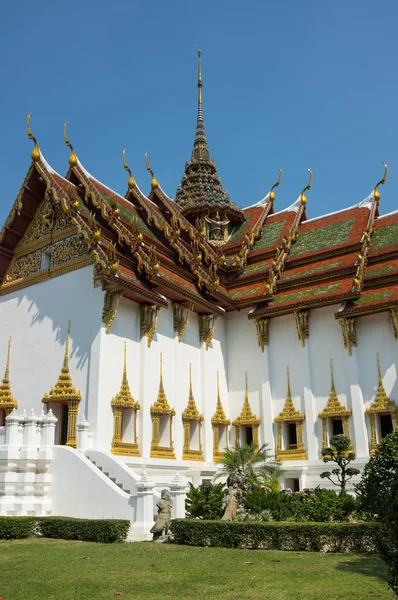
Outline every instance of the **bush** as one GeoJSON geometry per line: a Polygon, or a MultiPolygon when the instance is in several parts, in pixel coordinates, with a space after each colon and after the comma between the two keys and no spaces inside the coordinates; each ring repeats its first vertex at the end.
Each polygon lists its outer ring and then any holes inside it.
{"type": "Polygon", "coordinates": [[[215,519],[219,518],[223,515],[224,485],[223,483],[215,484],[208,482],[195,487],[189,482],[190,489],[187,493],[186,504],[186,512],[188,517],[192,518],[215,519]]]}
{"type": "Polygon", "coordinates": [[[298,496],[284,494],[277,492],[256,491],[258,492],[246,493],[243,500],[245,507],[253,513],[258,514],[265,510],[270,511],[274,520],[280,521],[294,518],[296,512],[295,508],[299,501],[298,496]]]}
{"type": "Polygon", "coordinates": [[[122,542],[126,540],[130,525],[130,520],[104,519],[83,519],[64,517],[42,517],[37,520],[40,534],[44,537],[71,540],[90,541],[94,542],[107,543],[122,542]]]}
{"type": "Polygon", "coordinates": [[[216,546],[232,548],[266,549],[296,551],[319,551],[365,553],[374,551],[379,527],[377,523],[278,523],[208,521],[183,519],[172,520],[171,527],[175,543],[196,546],[216,546]]]}
{"type": "Polygon", "coordinates": [[[32,537],[36,534],[36,525],[37,521],[35,517],[26,516],[24,517],[2,516],[0,519],[0,539],[18,539],[32,537]]]}

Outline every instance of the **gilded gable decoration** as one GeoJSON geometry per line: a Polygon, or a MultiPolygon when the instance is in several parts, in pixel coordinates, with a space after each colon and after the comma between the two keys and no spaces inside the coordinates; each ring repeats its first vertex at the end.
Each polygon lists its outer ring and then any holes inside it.
{"type": "Polygon", "coordinates": [[[173,305],[173,324],[174,330],[178,335],[178,341],[181,341],[186,330],[188,325],[190,313],[193,305],[184,305],[175,302],[173,305]]]}
{"type": "Polygon", "coordinates": [[[140,408],[140,404],[136,401],[131,393],[127,377],[126,358],[126,342],[124,342],[124,360],[122,380],[120,390],[116,396],[112,398],[111,404],[113,415],[114,424],[113,431],[113,437],[111,447],[111,453],[117,455],[136,456],[140,456],[137,431],[137,413],[140,408]],[[133,412],[133,442],[123,442],[123,420],[127,418],[129,410],[133,412]]]}
{"type": "Polygon", "coordinates": [[[236,441],[239,442],[242,434],[246,428],[250,428],[252,432],[252,441],[258,446],[258,429],[261,422],[261,419],[256,416],[252,411],[250,406],[248,392],[248,384],[247,371],[245,374],[245,389],[244,402],[242,410],[238,418],[232,422],[232,426],[235,427],[236,441]]]}
{"type": "Polygon", "coordinates": [[[199,412],[193,395],[192,386],[192,370],[190,362],[189,371],[189,393],[188,404],[182,414],[182,418],[184,430],[184,437],[183,454],[182,458],[187,460],[202,461],[204,460],[202,444],[201,431],[202,424],[204,417],[199,412]],[[192,448],[192,437],[196,432],[196,443],[197,449],[192,448]]]}
{"type": "Polygon", "coordinates": [[[295,409],[291,394],[289,371],[287,367],[287,395],[283,409],[279,415],[274,420],[277,424],[276,458],[279,460],[306,460],[307,458],[303,440],[303,422],[306,416],[295,409]]]}
{"type": "Polygon", "coordinates": [[[67,427],[67,438],[66,445],[75,448],[77,444],[76,439],[78,409],[81,399],[81,393],[77,391],[72,382],[69,367],[69,354],[70,332],[70,320],[69,322],[65,348],[65,352],[63,364],[61,372],[55,385],[48,394],[44,395],[42,402],[48,405],[52,403],[58,403],[62,405],[67,405],[67,416],[68,420],[67,427]]]}
{"type": "Polygon", "coordinates": [[[352,347],[357,345],[356,319],[355,317],[349,317],[347,318],[343,318],[339,320],[342,330],[344,345],[348,350],[349,355],[352,356],[352,347]]]}
{"type": "Polygon", "coordinates": [[[398,426],[398,406],[395,405],[394,401],[390,400],[384,388],[380,367],[379,355],[377,354],[378,386],[377,392],[374,400],[370,407],[365,410],[366,414],[369,415],[371,432],[370,437],[370,453],[373,453],[376,448],[379,439],[380,440],[382,436],[377,426],[378,425],[381,430],[381,423],[377,423],[376,417],[379,415],[390,415],[392,429],[396,429],[398,426]]]}
{"type": "Polygon", "coordinates": [[[163,383],[162,358],[162,352],[160,355],[160,368],[159,389],[157,399],[150,409],[152,424],[152,437],[150,454],[151,458],[164,458],[175,459],[173,444],[173,419],[175,415],[175,410],[170,407],[164,388],[163,383]],[[161,441],[161,434],[166,435],[167,423],[169,432],[168,444],[161,441]]]}
{"type": "Polygon", "coordinates": [[[220,443],[222,437],[225,441],[225,445],[228,449],[228,428],[231,423],[230,420],[226,417],[220,396],[219,377],[219,373],[217,370],[217,401],[216,410],[211,420],[213,432],[213,461],[218,462],[222,460],[223,456],[223,451],[220,451],[220,443]]]}
{"type": "Polygon", "coordinates": [[[12,411],[18,407],[18,403],[14,397],[11,390],[10,381],[10,367],[11,345],[11,337],[9,338],[8,348],[7,359],[4,377],[0,386],[0,426],[5,425],[5,419],[12,411]]]}
{"type": "Polygon", "coordinates": [[[269,319],[264,317],[255,317],[255,323],[257,332],[257,336],[258,344],[263,353],[265,348],[263,347],[268,346],[269,340],[269,319]]]}
{"type": "Polygon", "coordinates": [[[305,339],[309,339],[309,311],[305,310],[294,310],[294,316],[296,323],[297,332],[299,340],[301,341],[302,347],[305,347],[305,339]]]}
{"type": "Polygon", "coordinates": [[[396,308],[391,308],[389,311],[390,316],[394,335],[395,339],[398,340],[398,309],[396,308]]]}
{"type": "Polygon", "coordinates": [[[214,336],[215,328],[216,315],[198,315],[199,323],[199,332],[200,342],[204,341],[206,346],[206,350],[208,350],[214,336]]]}
{"type": "Polygon", "coordinates": [[[151,343],[155,334],[158,320],[160,307],[155,305],[145,304],[140,304],[140,326],[141,336],[147,336],[147,343],[148,349],[151,345],[151,343]]]}
{"type": "MultiPolygon", "coordinates": [[[[343,433],[351,442],[349,420],[352,413],[351,409],[347,409],[339,400],[335,388],[332,360],[330,362],[331,385],[331,389],[327,405],[317,416],[322,420],[322,430],[323,434],[322,443],[322,448],[328,447],[328,427],[334,418],[341,419],[342,423],[343,433]]],[[[351,443],[349,448],[352,449],[351,443]]]]}

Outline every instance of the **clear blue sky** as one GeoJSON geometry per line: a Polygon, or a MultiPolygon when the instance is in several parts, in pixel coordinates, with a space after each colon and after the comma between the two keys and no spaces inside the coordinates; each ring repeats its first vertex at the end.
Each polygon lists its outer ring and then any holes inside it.
{"type": "Polygon", "coordinates": [[[24,0],[3,3],[0,27],[1,85],[0,100],[0,171],[2,183],[0,217],[2,223],[22,183],[30,162],[31,142],[27,139],[25,123],[27,113],[32,112],[32,129],[48,162],[63,175],[67,172],[69,153],[63,142],[62,124],[69,120],[69,136],[82,163],[91,173],[124,196],[128,179],[122,165],[121,151],[126,146],[128,162],[143,192],[149,192],[150,177],[145,169],[144,154],[148,150],[151,165],[165,192],[174,196],[193,143],[196,117],[196,50],[200,46],[203,51],[204,115],[209,145],[226,189],[237,204],[244,206],[262,199],[276,179],[278,164],[283,168],[283,181],[277,193],[276,210],[291,205],[307,182],[307,167],[314,171],[314,184],[307,196],[309,217],[347,207],[365,198],[383,174],[382,159],[389,163],[390,171],[386,185],[381,190],[381,213],[398,209],[398,107],[397,48],[398,1],[379,2],[367,0],[269,0],[247,1],[227,0],[118,0],[43,1],[32,3],[24,0]]]}

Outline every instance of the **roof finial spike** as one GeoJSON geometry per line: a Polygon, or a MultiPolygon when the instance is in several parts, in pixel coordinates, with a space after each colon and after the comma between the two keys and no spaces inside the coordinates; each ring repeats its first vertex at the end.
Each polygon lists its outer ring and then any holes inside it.
{"type": "Polygon", "coordinates": [[[31,154],[31,157],[33,162],[37,162],[39,160],[40,156],[40,150],[36,139],[33,135],[30,126],[30,121],[32,114],[33,113],[30,113],[27,118],[27,126],[28,138],[32,140],[33,141],[35,145],[33,150],[31,154]]]}
{"type": "Polygon", "coordinates": [[[189,366],[189,374],[190,380],[189,393],[189,397],[191,397],[193,396],[192,385],[192,363],[190,363],[189,366]]]}
{"type": "Polygon", "coordinates": [[[220,395],[219,378],[219,371],[217,371],[217,399],[219,403],[220,400],[220,395]]]}
{"type": "Polygon", "coordinates": [[[201,111],[202,101],[202,78],[201,59],[202,51],[199,47],[198,50],[198,82],[197,86],[198,86],[198,118],[203,115],[199,115],[199,111],[201,111]]]}
{"type": "Polygon", "coordinates": [[[152,176],[152,180],[151,182],[152,188],[154,188],[158,187],[158,183],[151,168],[150,167],[148,160],[148,152],[146,152],[145,155],[146,167],[148,171],[151,175],[152,176]]]}
{"type": "Polygon", "coordinates": [[[69,319],[68,324],[68,328],[66,342],[65,348],[65,352],[63,366],[63,371],[68,371],[69,369],[69,350],[70,332],[70,328],[71,322],[69,319]]]}
{"type": "Polygon", "coordinates": [[[123,381],[126,381],[127,379],[127,375],[126,358],[126,340],[124,343],[124,358],[123,375],[123,381]]]}
{"type": "Polygon", "coordinates": [[[202,52],[200,48],[198,50],[198,80],[197,84],[198,90],[198,108],[196,132],[192,154],[192,159],[195,160],[202,159],[209,160],[210,158],[209,150],[207,144],[203,118],[202,101],[202,71],[201,58],[202,52]]]}
{"type": "Polygon", "coordinates": [[[7,360],[4,378],[2,383],[10,381],[9,380],[10,364],[11,347],[12,339],[10,335],[8,346],[7,360]]]}
{"type": "Polygon", "coordinates": [[[277,187],[279,187],[281,181],[282,175],[282,170],[279,166],[278,168],[279,172],[279,176],[277,181],[271,188],[269,194],[269,199],[270,197],[271,201],[274,201],[275,197],[275,194],[273,190],[277,187]]]}
{"type": "Polygon", "coordinates": [[[64,138],[66,146],[70,148],[71,152],[71,154],[69,158],[69,163],[70,167],[73,167],[77,165],[77,157],[73,147],[69,140],[67,136],[67,128],[68,122],[65,122],[64,127],[64,138]]]}
{"type": "Polygon", "coordinates": [[[163,378],[162,361],[162,353],[160,353],[160,386],[163,390],[163,378]]]}
{"type": "Polygon", "coordinates": [[[382,178],[376,185],[374,189],[374,196],[375,200],[379,201],[381,196],[379,191],[378,188],[379,185],[384,185],[385,182],[387,177],[388,171],[388,167],[387,165],[383,160],[382,163],[384,167],[384,174],[382,178]]]}
{"type": "Polygon", "coordinates": [[[332,359],[330,360],[330,364],[331,382],[331,393],[335,392],[335,385],[334,381],[333,368],[332,359]]]}
{"type": "Polygon", "coordinates": [[[313,174],[311,170],[312,169],[308,169],[310,176],[309,182],[306,187],[302,190],[300,198],[301,198],[301,203],[305,205],[307,203],[307,199],[305,195],[305,191],[308,190],[310,190],[312,185],[313,179],[313,174]]]}
{"type": "Polygon", "coordinates": [[[287,399],[291,399],[291,393],[290,382],[289,367],[287,367],[287,399]]]}
{"type": "Polygon", "coordinates": [[[378,376],[378,380],[382,385],[382,379],[380,366],[379,355],[377,352],[376,357],[377,355],[377,360],[378,376]]]}
{"type": "Polygon", "coordinates": [[[245,372],[245,401],[249,402],[248,401],[248,379],[247,372],[245,372]]]}
{"type": "Polygon", "coordinates": [[[135,181],[131,171],[128,166],[125,158],[126,148],[125,148],[122,153],[124,169],[128,172],[129,176],[128,185],[129,190],[135,186],[135,181]]]}

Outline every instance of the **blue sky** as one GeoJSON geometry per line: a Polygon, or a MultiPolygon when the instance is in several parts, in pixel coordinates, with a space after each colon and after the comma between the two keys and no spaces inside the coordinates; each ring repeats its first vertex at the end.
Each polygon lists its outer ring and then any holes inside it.
{"type": "Polygon", "coordinates": [[[123,1],[85,0],[26,2],[4,2],[0,25],[1,87],[0,98],[0,171],[2,183],[0,217],[3,221],[17,194],[30,163],[31,142],[26,138],[26,114],[33,112],[31,127],[47,160],[61,175],[67,173],[68,150],[63,143],[63,122],[69,121],[68,134],[82,163],[92,174],[123,195],[127,188],[127,175],[122,167],[121,151],[126,146],[128,162],[142,191],[149,192],[150,178],[145,169],[144,154],[148,150],[151,165],[165,192],[174,196],[193,143],[196,117],[196,51],[199,46],[203,49],[204,117],[209,145],[226,189],[237,204],[245,206],[260,200],[277,179],[277,166],[283,167],[283,180],[277,192],[276,211],[292,203],[308,181],[307,167],[314,171],[314,184],[308,196],[308,215],[312,217],[349,206],[365,198],[383,174],[382,159],[389,163],[390,171],[386,185],[381,190],[381,213],[398,209],[397,141],[398,81],[396,76],[398,4],[395,0],[380,2],[365,0],[289,0],[271,1],[203,0],[123,1]]]}

